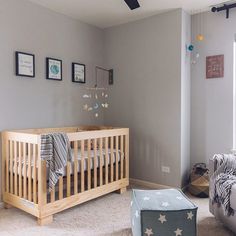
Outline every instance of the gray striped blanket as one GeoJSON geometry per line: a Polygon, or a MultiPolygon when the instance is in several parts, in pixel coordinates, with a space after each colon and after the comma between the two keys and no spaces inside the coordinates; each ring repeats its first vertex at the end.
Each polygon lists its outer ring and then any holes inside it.
{"type": "Polygon", "coordinates": [[[59,177],[64,175],[64,168],[67,164],[67,161],[71,161],[72,160],[72,156],[71,151],[69,140],[66,134],[64,133],[50,133],[52,134],[47,134],[41,135],[41,159],[46,160],[47,166],[49,169],[49,192],[51,191],[58,181],[59,177]]]}
{"type": "Polygon", "coordinates": [[[213,160],[215,168],[215,172],[213,174],[210,179],[210,199],[212,203],[216,203],[222,206],[223,211],[225,215],[229,216],[234,214],[234,210],[230,207],[230,197],[231,189],[234,184],[236,184],[236,157],[232,154],[216,154],[218,155],[214,155],[213,160]]]}

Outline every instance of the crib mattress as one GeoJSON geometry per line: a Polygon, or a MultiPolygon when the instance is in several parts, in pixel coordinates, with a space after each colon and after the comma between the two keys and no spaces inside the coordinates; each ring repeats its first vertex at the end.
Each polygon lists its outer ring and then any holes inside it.
{"type": "MultiPolygon", "coordinates": [[[[101,159],[100,156],[100,152],[101,151],[97,150],[97,156],[95,157],[94,149],[90,151],[90,170],[100,167],[100,163],[101,161],[101,166],[104,167],[106,163],[106,156],[105,149],[103,149],[101,159]],[[96,167],[94,161],[94,160],[96,160],[96,167]]],[[[71,163],[70,174],[74,174],[74,172],[80,173],[81,171],[81,152],[82,151],[78,150],[77,160],[78,160],[77,170],[75,170],[74,165],[74,160],[75,156],[74,153],[74,149],[72,149],[72,159],[71,163]]],[[[109,148],[108,151],[108,165],[117,163],[116,162],[116,152],[114,149],[113,154],[109,148]],[[111,158],[113,155],[113,161],[112,158],[111,158]]],[[[89,169],[88,158],[88,152],[84,150],[84,171],[86,171],[89,169]]],[[[124,158],[124,155],[120,152],[122,151],[118,150],[117,161],[120,162],[121,158],[124,158]]],[[[26,158],[26,170],[27,176],[29,176],[29,172],[28,155],[26,158]]],[[[33,177],[33,165],[34,165],[33,161],[33,157],[31,157],[31,166],[30,164],[32,179],[33,177]]],[[[19,162],[19,158],[17,158],[17,174],[19,174],[20,170],[19,162]]],[[[24,164],[23,159],[21,163],[22,176],[24,176],[24,167],[23,169],[24,164]]],[[[67,174],[67,169],[65,166],[64,171],[64,176],[68,175],[67,174]]],[[[49,175],[49,170],[47,167],[47,179],[49,175]]],[[[13,171],[15,174],[15,169],[13,165],[13,171]]],[[[38,168],[38,165],[35,166],[38,168]]]]}

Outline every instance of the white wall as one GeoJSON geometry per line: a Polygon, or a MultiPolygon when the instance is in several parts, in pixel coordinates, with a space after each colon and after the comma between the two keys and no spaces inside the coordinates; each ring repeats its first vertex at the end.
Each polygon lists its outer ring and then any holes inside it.
{"type": "Polygon", "coordinates": [[[176,186],[180,186],[182,181],[181,172],[181,92],[182,75],[186,74],[181,69],[182,63],[181,59],[182,45],[182,17],[183,11],[180,9],[142,20],[107,29],[105,32],[105,46],[106,52],[105,57],[108,67],[114,68],[115,84],[112,90],[111,101],[111,107],[109,111],[105,116],[105,122],[112,125],[129,127],[131,132],[131,146],[130,150],[131,158],[130,162],[131,170],[131,177],[166,185],[176,186]],[[167,174],[160,171],[162,165],[170,167],[171,173],[167,174]]]}
{"type": "Polygon", "coordinates": [[[84,87],[80,84],[71,82],[71,62],[81,62],[87,64],[87,80],[90,84],[94,79],[94,69],[95,65],[103,65],[103,59],[104,45],[103,31],[99,29],[71,19],[24,0],[0,0],[0,97],[0,130],[24,128],[41,127],[71,126],[81,124],[88,124],[103,123],[103,116],[96,120],[89,114],[82,111],[84,87]],[[34,53],[36,57],[36,78],[26,78],[16,77],[14,73],[14,52],[17,50],[34,53]],[[45,80],[45,56],[58,58],[63,60],[63,82],[45,80]]]}
{"type": "MultiPolygon", "coordinates": [[[[233,146],[233,48],[234,36],[236,32],[235,26],[236,18],[236,10],[231,10],[229,19],[225,19],[225,12],[219,13],[218,14],[209,12],[203,14],[202,19],[203,23],[202,24],[205,40],[200,43],[193,41],[196,49],[195,52],[199,52],[200,57],[196,64],[197,65],[192,65],[191,83],[192,81],[191,92],[191,163],[193,164],[197,162],[208,162],[209,158],[215,153],[229,153],[233,146]],[[215,55],[219,54],[224,54],[225,60],[225,74],[224,78],[214,79],[205,79],[205,64],[206,56],[215,55]]],[[[193,33],[195,37],[199,26],[199,15],[194,15],[192,18],[193,26],[193,33]]]]}

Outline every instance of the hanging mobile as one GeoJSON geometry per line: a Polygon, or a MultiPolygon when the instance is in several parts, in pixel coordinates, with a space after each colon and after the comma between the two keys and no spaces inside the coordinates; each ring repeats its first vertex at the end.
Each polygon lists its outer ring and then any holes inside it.
{"type": "Polygon", "coordinates": [[[95,83],[94,87],[87,87],[87,89],[93,91],[89,94],[85,94],[84,93],[83,98],[90,99],[95,99],[95,103],[89,106],[87,103],[83,105],[83,110],[86,111],[90,112],[94,110],[95,111],[94,116],[97,118],[99,115],[99,108],[102,107],[107,109],[109,105],[105,100],[107,100],[108,96],[108,93],[104,92],[104,91],[108,89],[103,87],[98,87],[98,70],[100,70],[107,71],[109,74],[109,79],[108,84],[113,84],[113,70],[108,70],[101,67],[96,66],[95,69],[95,75],[96,75],[95,79],[95,83]],[[101,102],[99,102],[99,98],[103,98],[103,103],[101,102]]]}
{"type": "Polygon", "coordinates": [[[86,112],[88,109],[88,104],[85,104],[83,107],[83,108],[86,112]]]}
{"type": "Polygon", "coordinates": [[[187,47],[188,51],[192,52],[194,50],[194,46],[191,44],[187,47]]]}
{"type": "Polygon", "coordinates": [[[204,37],[202,32],[203,30],[203,15],[200,9],[200,13],[198,15],[199,17],[197,18],[199,18],[198,22],[199,26],[198,29],[199,27],[199,32],[196,37],[196,40],[200,42],[204,40],[204,37]]]}

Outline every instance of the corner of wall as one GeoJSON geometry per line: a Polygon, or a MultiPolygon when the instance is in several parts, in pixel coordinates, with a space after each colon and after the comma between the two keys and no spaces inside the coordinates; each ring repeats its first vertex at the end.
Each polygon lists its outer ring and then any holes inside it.
{"type": "Polygon", "coordinates": [[[181,45],[182,43],[181,50],[181,187],[186,186],[188,180],[190,168],[190,103],[191,95],[190,97],[191,89],[191,80],[190,59],[191,55],[186,50],[186,45],[190,44],[191,40],[191,18],[189,14],[182,10],[182,24],[181,45]]]}

